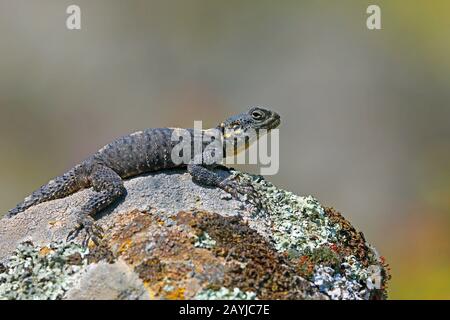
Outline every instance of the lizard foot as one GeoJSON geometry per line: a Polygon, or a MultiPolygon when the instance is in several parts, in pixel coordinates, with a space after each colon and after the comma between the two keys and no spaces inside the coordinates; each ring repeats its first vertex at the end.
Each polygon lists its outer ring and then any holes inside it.
{"type": "Polygon", "coordinates": [[[259,209],[263,207],[258,193],[253,186],[249,183],[245,183],[240,181],[235,178],[228,178],[219,183],[219,187],[230,194],[236,199],[240,200],[239,194],[246,196],[249,201],[259,209]]]}
{"type": "Polygon", "coordinates": [[[82,245],[86,247],[91,239],[95,244],[95,245],[99,245],[100,242],[103,237],[103,229],[95,223],[93,218],[91,216],[80,213],[78,218],[76,227],[71,231],[69,233],[67,237],[67,241],[71,241],[77,237],[80,231],[84,229],[85,233],[83,238],[82,245]]]}

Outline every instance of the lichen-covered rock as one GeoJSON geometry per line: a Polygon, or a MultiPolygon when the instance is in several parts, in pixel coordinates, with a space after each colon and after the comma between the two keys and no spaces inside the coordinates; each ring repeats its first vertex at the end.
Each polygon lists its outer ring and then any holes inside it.
{"type": "Polygon", "coordinates": [[[113,300],[118,299],[139,300],[149,299],[150,297],[143,284],[131,267],[119,259],[119,260],[112,263],[109,263],[104,260],[97,263],[92,263],[81,272],[79,278],[77,285],[69,288],[64,297],[70,300],[113,300]]]}
{"type": "Polygon", "coordinates": [[[258,210],[247,202],[230,199],[224,191],[195,185],[188,174],[175,170],[140,176],[125,182],[128,193],[124,200],[103,214],[98,222],[106,231],[101,245],[83,248],[77,243],[67,243],[63,241],[75,222],[71,211],[81,205],[92,191],[86,190],[66,198],[38,205],[10,219],[2,219],[0,225],[0,299],[324,299],[378,299],[386,297],[386,283],[389,277],[384,260],[367,244],[362,233],[358,232],[335,210],[323,207],[312,197],[302,197],[280,189],[258,176],[252,176],[236,171],[219,171],[222,175],[232,174],[235,179],[252,184],[259,194],[265,209],[258,210]]]}
{"type": "Polygon", "coordinates": [[[69,287],[73,287],[81,273],[80,271],[87,265],[87,260],[83,258],[87,255],[88,250],[74,243],[53,243],[46,247],[36,247],[30,242],[25,242],[18,245],[14,253],[3,266],[0,275],[0,299],[61,299],[69,287]]]}

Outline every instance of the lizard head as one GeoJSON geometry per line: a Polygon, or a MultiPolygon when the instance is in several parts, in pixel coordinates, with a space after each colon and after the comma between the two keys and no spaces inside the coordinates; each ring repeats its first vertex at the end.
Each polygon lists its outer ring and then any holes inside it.
{"type": "Polygon", "coordinates": [[[280,122],[280,116],[275,112],[259,107],[252,107],[249,111],[229,117],[228,119],[221,123],[218,127],[225,133],[229,131],[245,132],[249,130],[256,130],[263,129],[270,130],[275,128],[279,126],[280,122]]]}
{"type": "MultiPolygon", "coordinates": [[[[229,142],[229,145],[239,143],[244,146],[244,149],[248,148],[249,144],[255,142],[259,137],[259,133],[261,129],[265,129],[264,134],[269,131],[278,127],[280,123],[280,116],[275,112],[259,107],[252,107],[249,111],[236,115],[232,116],[220,124],[217,128],[222,131],[224,140],[225,142],[229,142]]],[[[243,148],[238,148],[240,152],[243,148]]]]}

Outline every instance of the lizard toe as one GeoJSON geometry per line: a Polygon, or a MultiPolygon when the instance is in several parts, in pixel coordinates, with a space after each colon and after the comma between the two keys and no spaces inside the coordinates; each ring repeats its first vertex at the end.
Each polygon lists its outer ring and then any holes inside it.
{"type": "Polygon", "coordinates": [[[66,242],[69,242],[74,240],[79,234],[79,233],[83,227],[83,226],[78,223],[77,224],[68,234],[66,238],[66,242]]]}
{"type": "Polygon", "coordinates": [[[221,183],[220,187],[225,191],[232,195],[236,200],[241,200],[239,196],[240,195],[244,196],[246,200],[253,204],[258,208],[262,207],[259,194],[255,188],[249,183],[245,183],[241,182],[236,179],[226,179],[221,183]]]}
{"type": "Polygon", "coordinates": [[[89,239],[93,241],[95,245],[99,245],[100,242],[103,237],[103,230],[100,226],[95,223],[93,218],[89,215],[79,214],[76,227],[68,234],[67,241],[75,239],[79,234],[82,229],[84,232],[84,237],[83,235],[82,245],[86,247],[89,243],[89,239]]]}

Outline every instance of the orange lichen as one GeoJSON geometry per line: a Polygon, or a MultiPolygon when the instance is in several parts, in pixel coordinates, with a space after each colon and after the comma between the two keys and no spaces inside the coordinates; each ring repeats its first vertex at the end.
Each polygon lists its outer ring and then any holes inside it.
{"type": "Polygon", "coordinates": [[[300,275],[306,278],[309,278],[313,273],[315,264],[312,262],[310,257],[304,255],[299,258],[297,264],[297,271],[299,274],[300,275]]]}
{"type": "Polygon", "coordinates": [[[131,245],[132,244],[132,240],[131,239],[127,239],[123,242],[122,242],[118,250],[118,253],[119,255],[126,251],[131,245]]]}
{"type": "Polygon", "coordinates": [[[51,249],[47,247],[42,247],[39,251],[39,255],[41,256],[45,256],[49,254],[51,251],[52,253],[52,249],[51,249]]]}
{"type": "Polygon", "coordinates": [[[224,217],[218,214],[201,211],[181,212],[172,217],[170,227],[159,217],[147,212],[133,211],[129,213],[118,215],[112,225],[105,240],[110,253],[115,257],[119,257],[132,266],[143,282],[152,298],[174,299],[193,298],[199,290],[207,288],[238,288],[243,291],[255,292],[259,298],[270,299],[302,298],[307,290],[315,290],[303,279],[299,278],[295,264],[278,252],[261,236],[238,218],[224,217]],[[194,246],[196,236],[205,233],[214,241],[212,247],[204,248],[194,246]]]}
{"type": "Polygon", "coordinates": [[[173,300],[184,300],[185,298],[184,293],[185,295],[185,288],[175,288],[175,289],[171,291],[167,294],[165,296],[166,299],[173,300]]]}
{"type": "Polygon", "coordinates": [[[363,233],[358,231],[351,225],[349,221],[344,218],[341,214],[334,209],[329,207],[325,207],[324,210],[327,215],[332,222],[340,225],[341,229],[338,236],[342,242],[337,245],[336,246],[337,251],[342,251],[343,255],[354,255],[361,262],[363,266],[367,267],[370,263],[369,254],[371,251],[367,246],[363,233]]]}
{"type": "Polygon", "coordinates": [[[282,255],[275,250],[264,238],[237,217],[224,217],[220,215],[206,212],[196,212],[195,216],[196,224],[192,225],[203,232],[207,232],[212,239],[218,244],[211,250],[217,256],[224,258],[226,262],[222,286],[229,288],[238,288],[243,291],[255,292],[260,299],[277,299],[302,298],[308,285],[301,279],[296,276],[295,266],[282,255]]]}

